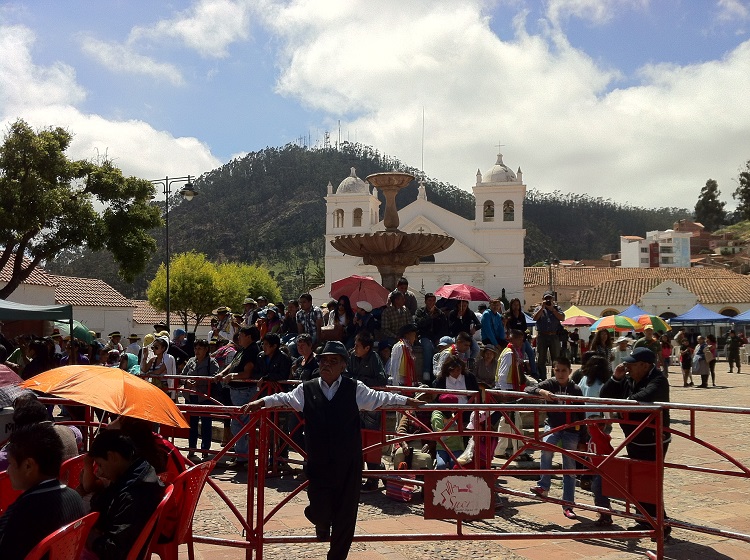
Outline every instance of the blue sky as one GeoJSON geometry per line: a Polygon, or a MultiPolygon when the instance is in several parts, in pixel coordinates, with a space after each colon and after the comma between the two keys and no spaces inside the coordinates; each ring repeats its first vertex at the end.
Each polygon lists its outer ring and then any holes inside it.
{"type": "MultiPolygon", "coordinates": [[[[750,104],[745,101],[750,80],[750,0],[496,0],[371,1],[349,0],[205,0],[162,3],[101,0],[97,2],[5,2],[0,9],[0,117],[4,125],[21,116],[36,126],[64,125],[76,134],[71,156],[92,157],[105,152],[128,173],[146,178],[202,173],[246,152],[284,144],[308,134],[315,145],[327,129],[335,142],[340,120],[343,139],[365,142],[412,165],[420,167],[422,110],[425,116],[424,172],[437,179],[471,189],[477,170],[491,167],[500,141],[507,165],[522,168],[527,186],[544,191],[578,192],[646,206],[692,206],[707,178],[715,178],[728,202],[739,169],[750,157],[750,104]]],[[[349,174],[343,168],[334,185],[349,174]]]]}

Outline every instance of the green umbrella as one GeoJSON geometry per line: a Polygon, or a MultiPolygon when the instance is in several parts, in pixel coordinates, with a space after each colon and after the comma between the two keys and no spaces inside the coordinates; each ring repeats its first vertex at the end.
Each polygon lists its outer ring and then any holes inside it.
{"type": "Polygon", "coordinates": [[[613,330],[620,332],[635,331],[642,331],[644,326],[625,316],[615,315],[610,316],[606,316],[599,319],[591,325],[590,329],[594,331],[602,329],[613,330]]]}
{"type": "MultiPolygon", "coordinates": [[[[89,344],[93,342],[94,338],[89,331],[89,328],[80,322],[73,319],[73,334],[72,336],[89,344]]],[[[70,336],[70,326],[68,322],[62,322],[54,321],[54,328],[58,329],[62,336],[70,336]]]]}

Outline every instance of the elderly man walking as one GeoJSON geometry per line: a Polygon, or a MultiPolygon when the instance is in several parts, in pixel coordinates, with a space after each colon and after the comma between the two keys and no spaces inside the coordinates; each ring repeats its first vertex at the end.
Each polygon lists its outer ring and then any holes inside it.
{"type": "Polygon", "coordinates": [[[327,343],[318,358],[320,376],[300,384],[291,392],[274,394],[252,402],[243,407],[243,413],[254,412],[264,407],[289,406],[303,414],[305,422],[305,447],[308,455],[305,470],[309,482],[308,493],[310,504],[305,510],[305,515],[315,526],[318,540],[331,542],[327,560],[341,560],[347,557],[353,539],[360,494],[362,471],[362,443],[360,429],[360,410],[374,410],[387,405],[418,406],[423,402],[405,396],[371,389],[359,381],[343,376],[349,355],[344,345],[336,340],[327,343]]]}

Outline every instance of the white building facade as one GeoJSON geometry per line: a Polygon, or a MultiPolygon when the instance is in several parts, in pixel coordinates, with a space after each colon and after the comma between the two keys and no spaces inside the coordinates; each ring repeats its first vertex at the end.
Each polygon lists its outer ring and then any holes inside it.
{"type": "MultiPolygon", "coordinates": [[[[502,162],[502,154],[498,154],[497,162],[484,174],[477,170],[475,185],[471,188],[475,198],[475,220],[465,219],[429,201],[424,186],[420,185],[417,200],[399,210],[400,229],[408,233],[432,233],[452,236],[456,240],[447,250],[422,259],[419,265],[407,268],[405,275],[413,292],[433,292],[444,284],[466,283],[483,289],[491,296],[500,296],[504,288],[508,300],[517,297],[523,300],[523,271],[525,230],[523,226],[523,205],[526,189],[520,168],[516,174],[502,162]]],[[[325,284],[312,292],[317,304],[328,299],[330,283],[353,274],[367,275],[381,281],[376,267],[364,265],[361,258],[344,255],[332,247],[330,242],[337,235],[371,233],[385,229],[379,217],[380,202],[368,184],[357,176],[353,168],[350,176],[343,180],[335,191],[329,182],[326,200],[326,229],[325,284]]]]}
{"type": "Polygon", "coordinates": [[[627,268],[653,268],[660,267],[673,268],[678,267],[687,268],[691,267],[690,256],[690,239],[693,235],[689,232],[680,232],[672,230],[664,231],[649,231],[644,239],[637,236],[621,236],[621,266],[627,268]]]}

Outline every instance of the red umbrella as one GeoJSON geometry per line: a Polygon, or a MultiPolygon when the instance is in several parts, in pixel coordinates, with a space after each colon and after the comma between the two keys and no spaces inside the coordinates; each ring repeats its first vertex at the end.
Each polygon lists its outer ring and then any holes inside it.
{"type": "Polygon", "coordinates": [[[447,284],[449,285],[444,285],[435,291],[435,295],[442,298],[463,300],[470,301],[489,301],[491,298],[483,290],[467,284],[447,284]]]}
{"type": "Polygon", "coordinates": [[[593,324],[596,320],[596,319],[584,316],[573,316],[561,322],[562,325],[567,326],[589,326],[593,324]]]}
{"type": "Polygon", "coordinates": [[[378,308],[386,305],[388,300],[389,291],[372,278],[367,276],[353,275],[332,283],[330,292],[331,298],[338,299],[343,296],[347,296],[353,308],[357,308],[356,303],[359,301],[365,301],[371,304],[373,308],[378,308]]]}

